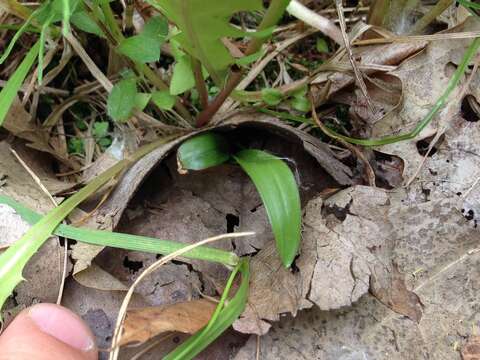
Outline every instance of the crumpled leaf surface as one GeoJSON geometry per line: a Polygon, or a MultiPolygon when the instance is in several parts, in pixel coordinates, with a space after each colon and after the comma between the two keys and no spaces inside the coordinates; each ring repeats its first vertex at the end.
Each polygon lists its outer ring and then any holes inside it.
{"type": "MultiPolygon", "coordinates": [[[[346,210],[353,215],[377,212],[384,215],[379,221],[387,224],[390,230],[380,231],[374,234],[385,243],[367,248],[375,258],[374,262],[368,262],[371,273],[370,278],[388,286],[391,272],[386,261],[395,261],[405,278],[404,284],[408,290],[418,295],[423,305],[422,320],[418,323],[386,306],[369,294],[365,294],[351,307],[326,312],[316,307],[301,313],[294,319],[288,317],[273,326],[270,332],[260,340],[260,354],[262,359],[318,358],[322,359],[359,358],[419,359],[428,356],[437,359],[459,359],[460,354],[455,348],[454,343],[463,344],[466,336],[471,333],[471,321],[478,321],[477,305],[480,282],[477,272],[480,261],[480,252],[478,246],[479,233],[477,229],[462,216],[460,203],[456,198],[417,202],[410,202],[410,192],[403,189],[388,191],[357,186],[343,191],[337,195],[345,194],[343,205],[337,200],[338,212],[346,210]]],[[[237,360],[254,358],[256,351],[256,338],[252,338],[237,356],[237,360]]],[[[316,284],[312,281],[312,290],[316,284]]]]}
{"type": "Polygon", "coordinates": [[[216,304],[210,300],[201,299],[187,302],[181,302],[167,306],[142,308],[128,310],[124,325],[124,331],[120,343],[122,345],[130,343],[139,343],[144,342],[159,334],[166,332],[180,332],[190,334],[195,333],[207,324],[216,308],[216,304]]]}

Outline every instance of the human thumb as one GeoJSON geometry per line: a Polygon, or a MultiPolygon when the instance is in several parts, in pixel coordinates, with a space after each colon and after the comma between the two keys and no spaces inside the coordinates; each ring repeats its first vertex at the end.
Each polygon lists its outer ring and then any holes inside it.
{"type": "Polygon", "coordinates": [[[0,337],[0,360],[96,360],[98,356],[93,335],[82,319],[66,308],[57,305],[44,303],[35,305],[21,312],[6,329],[0,337]]]}

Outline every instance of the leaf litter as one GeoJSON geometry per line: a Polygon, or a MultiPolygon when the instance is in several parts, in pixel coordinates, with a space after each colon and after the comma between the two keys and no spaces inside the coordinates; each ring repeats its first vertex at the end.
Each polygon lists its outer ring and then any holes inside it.
{"type": "MultiPolygon", "coordinates": [[[[284,269],[274,251],[273,237],[262,203],[253,185],[232,163],[196,174],[180,175],[176,170],[174,150],[187,136],[155,150],[126,172],[105,202],[98,196],[78,214],[85,226],[172,239],[188,243],[219,233],[253,230],[258,234],[250,239],[233,240],[217,244],[224,249],[251,256],[252,277],[247,308],[232,328],[243,333],[265,335],[248,339],[231,330],[209,351],[222,359],[235,353],[225,347],[246,345],[235,358],[251,360],[259,349],[262,358],[320,358],[324,359],[389,358],[476,358],[478,342],[470,325],[478,323],[476,311],[478,254],[478,221],[480,217],[480,195],[478,153],[478,74],[468,70],[469,86],[464,79],[452,95],[447,106],[415,140],[362,150],[376,175],[377,184],[392,190],[357,185],[365,183],[364,165],[351,153],[308,134],[309,128],[295,129],[268,116],[244,112],[220,121],[218,130],[250,139],[243,145],[267,148],[284,159],[296,173],[301,189],[304,216],[301,248],[292,270],[284,269]],[[248,137],[248,130],[262,134],[248,137]],[[402,181],[410,186],[401,189],[402,181]]],[[[445,38],[441,41],[414,41],[354,48],[354,57],[364,75],[369,99],[379,113],[372,113],[364,94],[353,88],[355,81],[345,56],[326,66],[334,70],[316,75],[314,97],[321,105],[327,100],[349,106],[352,133],[365,138],[404,132],[418,123],[443,91],[470,40],[445,38]]],[[[179,258],[139,285],[127,323],[125,341],[147,341],[165,331],[195,332],[179,319],[212,303],[202,297],[213,298],[222,292],[229,271],[222,266],[179,258]],[[186,313],[176,311],[184,306],[186,313]]],[[[73,245],[74,279],[67,281],[64,304],[80,312],[93,328],[102,347],[108,347],[116,312],[124,292],[142,271],[158,259],[155,255],[131,251],[107,249],[79,243],[73,245]]],[[[58,181],[44,166],[36,166],[30,147],[51,155],[65,168],[79,169],[80,160],[64,152],[51,150],[63,142],[46,134],[41,127],[34,128],[19,101],[14,101],[17,116],[6,117],[5,128],[27,143],[27,148],[21,146],[22,156],[53,195],[73,189],[76,183],[58,181]]],[[[45,196],[25,187],[36,188],[12,164],[6,143],[2,143],[1,169],[8,169],[6,182],[0,190],[42,213],[50,208],[45,196]]],[[[55,286],[50,286],[47,298],[39,289],[19,289],[11,303],[11,313],[38,300],[53,300],[55,286]]],[[[89,180],[116,159],[106,152],[93,159],[91,152],[79,178],[89,180]]],[[[478,31],[478,25],[471,18],[450,32],[478,31]]],[[[10,208],[0,207],[5,220],[24,225],[10,208]]],[[[52,260],[58,246],[51,241],[42,248],[52,260]]],[[[3,238],[6,247],[18,235],[7,228],[3,238]]],[[[171,349],[184,337],[173,333],[165,348],[171,349]]],[[[32,270],[42,272],[53,269],[53,261],[32,270]]],[[[199,311],[198,328],[206,321],[208,312],[199,311]]],[[[361,36],[358,32],[351,40],[356,42],[361,36]]],[[[283,73],[287,83],[291,75],[283,73]]],[[[158,359],[158,352],[148,356],[158,359]]]]}

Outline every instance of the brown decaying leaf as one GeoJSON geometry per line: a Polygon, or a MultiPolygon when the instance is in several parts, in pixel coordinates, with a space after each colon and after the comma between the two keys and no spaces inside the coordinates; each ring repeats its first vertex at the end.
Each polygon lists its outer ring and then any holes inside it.
{"type": "Polygon", "coordinates": [[[480,358],[480,336],[471,336],[466,344],[461,350],[461,355],[463,360],[479,360],[480,358]]]}
{"type": "Polygon", "coordinates": [[[404,275],[399,271],[397,263],[392,263],[391,271],[390,288],[376,288],[372,285],[371,290],[373,295],[381,302],[392,310],[400,314],[405,316],[418,323],[421,319],[423,305],[418,295],[407,289],[404,278],[404,275]]]}
{"type": "Polygon", "coordinates": [[[129,310],[125,321],[124,330],[120,345],[136,342],[142,343],[164,332],[179,332],[191,334],[195,333],[207,324],[216,308],[216,304],[209,300],[202,299],[165,306],[140,308],[129,310]]]}

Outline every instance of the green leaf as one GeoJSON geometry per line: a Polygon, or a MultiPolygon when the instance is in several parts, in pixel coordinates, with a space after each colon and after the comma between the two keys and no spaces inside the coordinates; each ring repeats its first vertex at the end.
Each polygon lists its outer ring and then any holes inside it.
{"type": "Polygon", "coordinates": [[[136,104],[135,103],[137,92],[136,83],[135,79],[128,78],[120,81],[113,88],[111,92],[108,97],[107,104],[107,113],[113,120],[121,122],[127,121],[131,116],[136,104]]]}
{"type": "Polygon", "coordinates": [[[262,99],[266,104],[271,105],[278,105],[283,99],[283,95],[279,90],[271,88],[265,88],[261,90],[262,99]]]}
{"type": "Polygon", "coordinates": [[[95,21],[91,19],[89,15],[84,11],[80,11],[71,15],[70,21],[74,26],[83,31],[89,33],[94,34],[100,37],[105,37],[102,31],[95,21]]]}
{"type": "Polygon", "coordinates": [[[328,53],[329,51],[329,49],[327,41],[323,38],[317,38],[316,45],[316,50],[320,53],[328,53]]]}
{"type": "Polygon", "coordinates": [[[160,60],[160,55],[161,43],[158,38],[146,36],[141,35],[138,35],[127,38],[120,43],[117,49],[120,53],[128,57],[135,62],[144,63],[154,62],[160,60]]]}
{"type": "Polygon", "coordinates": [[[195,86],[195,81],[193,72],[190,60],[188,56],[181,56],[177,61],[175,65],[174,64],[173,74],[170,85],[170,94],[175,95],[181,94],[195,86]]]}
{"type": "Polygon", "coordinates": [[[234,14],[244,11],[260,11],[263,7],[263,0],[231,0],[227,1],[207,0],[151,0],[152,4],[158,6],[159,10],[167,16],[181,31],[175,38],[189,54],[198,59],[207,70],[217,84],[221,84],[230,65],[234,63],[234,59],[221,40],[226,37],[242,37],[251,35],[231,26],[230,20],[234,14]]]}
{"type": "Polygon", "coordinates": [[[68,152],[71,154],[84,154],[85,152],[84,147],[84,143],[83,139],[75,137],[68,139],[68,152]]]}
{"type": "Polygon", "coordinates": [[[166,18],[162,16],[156,16],[149,19],[145,24],[142,34],[149,37],[156,38],[166,38],[168,35],[168,22],[166,18]]]}
{"type": "Polygon", "coordinates": [[[183,169],[190,170],[201,170],[224,163],[230,158],[230,147],[226,139],[217,133],[207,132],[188,139],[180,146],[177,152],[177,158],[179,166],[183,169]]]}
{"type": "Polygon", "coordinates": [[[94,137],[98,139],[101,138],[102,138],[108,135],[109,123],[106,121],[100,122],[100,121],[94,123],[92,133],[94,137]]]}
{"type": "Polygon", "coordinates": [[[135,99],[135,109],[140,110],[138,111],[143,111],[148,104],[151,98],[151,94],[145,93],[137,93],[135,99]]]}
{"type": "Polygon", "coordinates": [[[161,109],[166,110],[171,110],[175,104],[176,100],[175,96],[172,95],[166,90],[162,91],[158,91],[153,93],[152,95],[152,99],[155,104],[161,109]]]}
{"type": "Polygon", "coordinates": [[[238,319],[245,309],[248,297],[248,293],[250,277],[249,263],[247,259],[242,259],[232,273],[228,281],[219,303],[209,323],[201,330],[189,338],[174,350],[166,356],[163,360],[191,360],[210,344],[232,325],[235,320],[238,319]],[[242,281],[234,297],[227,301],[227,298],[233,283],[234,278],[239,271],[242,276],[242,281]]]}
{"type": "Polygon", "coordinates": [[[235,64],[236,64],[242,67],[245,67],[262,57],[266,52],[266,49],[262,49],[250,55],[246,56],[244,56],[235,60],[235,64]]]}
{"type": "Polygon", "coordinates": [[[305,96],[297,96],[290,100],[290,102],[291,106],[295,109],[302,112],[306,112],[310,111],[311,107],[309,99],[305,96]]]}
{"type": "Polygon", "coordinates": [[[11,106],[25,78],[33,65],[34,64],[38,54],[40,46],[40,42],[38,40],[33,47],[29,50],[27,54],[13,74],[12,74],[7,82],[3,88],[0,92],[0,125],[1,127],[11,106]]]}
{"type": "Polygon", "coordinates": [[[301,234],[301,206],[299,192],[294,175],[288,166],[281,160],[275,156],[260,150],[247,149],[239,152],[234,157],[243,169],[250,177],[255,185],[261,197],[267,213],[275,237],[277,250],[285,267],[290,267],[297,253],[299,247],[301,234]]]}

